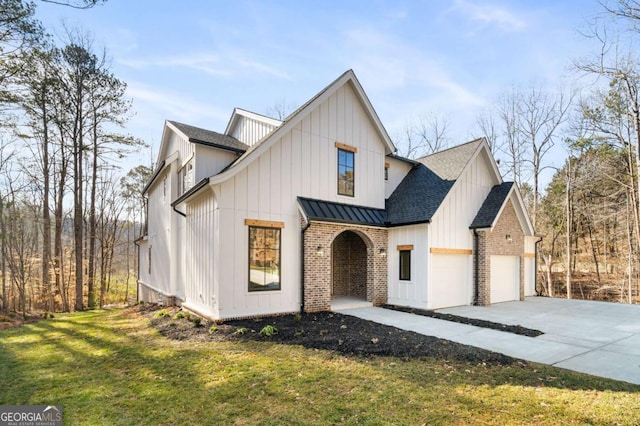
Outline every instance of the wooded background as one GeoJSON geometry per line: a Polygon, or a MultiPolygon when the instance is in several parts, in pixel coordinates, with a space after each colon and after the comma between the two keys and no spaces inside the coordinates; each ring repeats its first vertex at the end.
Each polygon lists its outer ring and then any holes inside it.
{"type": "MultiPolygon", "coordinates": [[[[125,130],[133,106],[126,95],[126,84],[110,71],[106,52],[82,30],[65,28],[63,40],[54,42],[34,15],[38,3],[18,0],[0,0],[0,234],[1,310],[28,312],[68,311],[135,301],[137,254],[133,241],[142,234],[146,204],[142,191],[154,168],[152,163],[125,170],[118,168],[118,160],[147,145],[125,130]]],[[[520,186],[537,233],[542,237],[538,252],[538,292],[542,295],[638,303],[640,283],[640,177],[638,173],[640,140],[640,68],[632,45],[640,26],[640,2],[633,0],[601,2],[604,19],[595,20],[587,36],[594,42],[592,58],[568,58],[576,78],[563,87],[519,86],[497,95],[493,106],[479,113],[473,134],[486,137],[505,179],[514,181],[520,186]]],[[[396,141],[400,154],[415,159],[454,144],[448,135],[453,118],[434,115],[413,117],[396,141]]],[[[282,120],[292,108],[283,100],[264,112],[282,120]]],[[[56,3],[63,7],[90,8],[102,0],[69,0],[56,3]]]]}

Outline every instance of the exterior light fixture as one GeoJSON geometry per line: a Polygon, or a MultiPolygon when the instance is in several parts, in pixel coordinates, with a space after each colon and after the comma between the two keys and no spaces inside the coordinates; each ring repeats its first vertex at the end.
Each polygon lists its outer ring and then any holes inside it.
{"type": "Polygon", "coordinates": [[[316,250],[316,252],[317,256],[323,257],[322,256],[324,255],[324,251],[322,247],[323,246],[318,246],[316,250]]]}
{"type": "Polygon", "coordinates": [[[512,236],[510,234],[506,234],[505,238],[507,242],[508,243],[512,243],[512,236]]]}
{"type": "Polygon", "coordinates": [[[379,251],[380,256],[382,257],[386,257],[386,252],[385,248],[381,248],[379,251]]]}

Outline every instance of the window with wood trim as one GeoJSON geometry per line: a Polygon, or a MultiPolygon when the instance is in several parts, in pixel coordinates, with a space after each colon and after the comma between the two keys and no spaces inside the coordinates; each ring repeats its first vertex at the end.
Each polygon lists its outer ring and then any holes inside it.
{"type": "Polygon", "coordinates": [[[338,195],[354,196],[354,159],[355,153],[338,147],[338,195]]]}
{"type": "Polygon", "coordinates": [[[399,250],[399,280],[411,280],[411,250],[399,250]]]}
{"type": "Polygon", "coordinates": [[[281,267],[281,229],[268,227],[256,226],[249,226],[249,272],[249,276],[248,291],[252,292],[278,290],[281,289],[280,275],[281,267]]]}

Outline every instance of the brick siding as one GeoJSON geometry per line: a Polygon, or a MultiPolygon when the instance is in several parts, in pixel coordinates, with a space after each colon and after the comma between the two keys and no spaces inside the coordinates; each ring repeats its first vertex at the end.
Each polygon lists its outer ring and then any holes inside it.
{"type": "Polygon", "coordinates": [[[476,269],[478,273],[478,286],[477,303],[480,305],[490,305],[491,264],[490,260],[492,255],[501,255],[518,256],[519,260],[519,278],[520,300],[524,300],[524,235],[519,221],[511,200],[508,200],[506,205],[493,230],[478,230],[478,254],[477,258],[478,264],[476,269]],[[506,235],[511,235],[511,242],[507,240],[506,235]]]}
{"type": "Polygon", "coordinates": [[[344,225],[332,223],[312,222],[304,234],[304,279],[305,283],[304,298],[306,312],[326,311],[331,309],[332,287],[335,295],[344,295],[348,294],[364,298],[377,306],[387,302],[387,257],[380,255],[380,249],[387,253],[387,230],[353,225],[344,225]],[[366,256],[365,262],[362,255],[366,256]],[[352,231],[344,234],[345,231],[352,231]]]}

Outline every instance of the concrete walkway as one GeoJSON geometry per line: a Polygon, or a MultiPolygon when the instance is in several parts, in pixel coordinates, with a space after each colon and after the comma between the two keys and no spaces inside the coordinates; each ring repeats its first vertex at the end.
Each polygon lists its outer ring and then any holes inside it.
{"type": "Polygon", "coordinates": [[[505,354],[516,358],[550,365],[603,377],[640,384],[640,306],[603,302],[532,297],[520,302],[506,302],[487,307],[465,306],[438,310],[442,312],[465,317],[482,319],[504,324],[517,325],[539,330],[546,334],[534,338],[488,329],[374,307],[335,310],[343,314],[355,316],[360,318],[505,354]]]}

